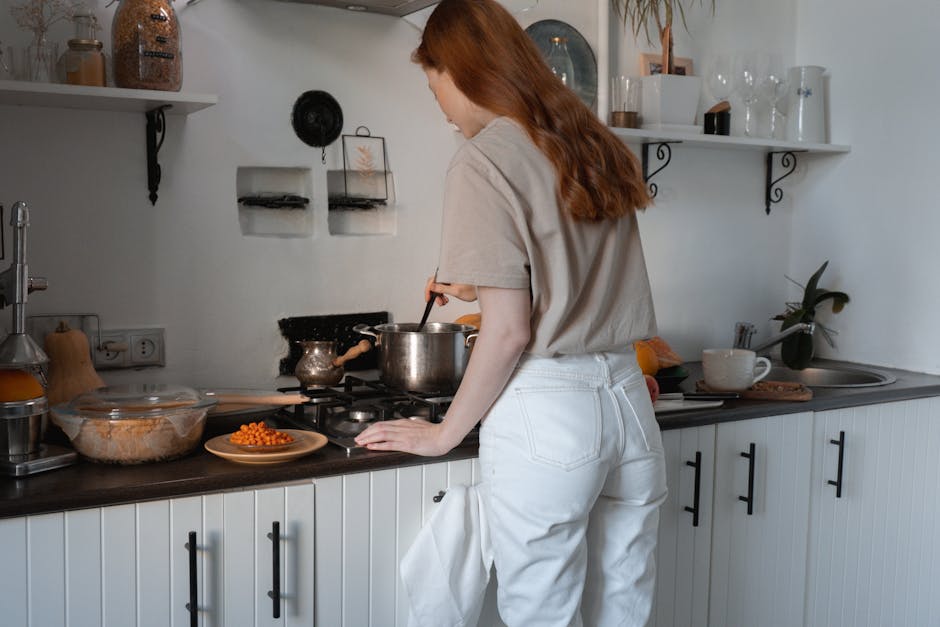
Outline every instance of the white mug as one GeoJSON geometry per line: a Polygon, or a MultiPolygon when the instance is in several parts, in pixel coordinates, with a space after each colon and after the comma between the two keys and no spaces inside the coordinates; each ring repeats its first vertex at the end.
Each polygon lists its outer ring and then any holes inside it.
{"type": "Polygon", "coordinates": [[[771,362],[766,358],[757,356],[755,352],[743,349],[704,349],[702,355],[702,359],[705,383],[709,389],[716,391],[737,392],[743,391],[767,376],[771,369],[771,362]],[[760,373],[755,375],[755,369],[758,364],[762,365],[763,369],[760,373]]]}

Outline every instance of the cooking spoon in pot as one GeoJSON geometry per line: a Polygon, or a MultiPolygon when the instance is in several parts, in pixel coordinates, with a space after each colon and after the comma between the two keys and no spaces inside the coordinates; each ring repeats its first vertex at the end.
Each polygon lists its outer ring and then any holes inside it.
{"type": "Polygon", "coordinates": [[[422,331],[426,323],[434,303],[440,294],[431,290],[430,296],[419,324],[416,330],[418,332],[422,331]]]}
{"type": "MultiPolygon", "coordinates": [[[[435,291],[431,291],[424,311],[416,331],[418,332],[422,331],[426,323],[434,303],[441,294],[435,291]]],[[[434,282],[437,283],[437,269],[434,275],[434,282]]]]}

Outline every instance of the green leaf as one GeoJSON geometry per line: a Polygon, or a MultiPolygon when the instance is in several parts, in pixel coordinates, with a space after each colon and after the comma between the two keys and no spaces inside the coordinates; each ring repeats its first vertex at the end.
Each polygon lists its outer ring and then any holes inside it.
{"type": "Polygon", "coordinates": [[[808,310],[814,308],[813,299],[817,291],[817,285],[820,278],[828,264],[828,259],[820,267],[810,278],[804,290],[803,308],[808,310]]]}
{"type": "Polygon", "coordinates": [[[790,312],[782,318],[781,330],[784,330],[792,326],[801,322],[807,322],[812,321],[814,317],[814,313],[812,310],[808,311],[802,309],[798,309],[790,312]]]}

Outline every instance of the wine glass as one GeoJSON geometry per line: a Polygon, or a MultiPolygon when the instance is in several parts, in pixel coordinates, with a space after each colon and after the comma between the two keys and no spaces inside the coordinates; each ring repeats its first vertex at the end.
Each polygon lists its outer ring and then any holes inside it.
{"type": "Polygon", "coordinates": [[[761,53],[750,52],[737,55],[735,66],[735,91],[744,103],[745,117],[744,132],[746,136],[752,137],[757,136],[757,120],[755,108],[761,97],[760,86],[767,73],[769,62],[769,56],[761,53]]]}
{"type": "Polygon", "coordinates": [[[786,72],[781,61],[777,57],[772,57],[767,73],[760,85],[760,97],[770,104],[768,136],[773,139],[783,139],[785,116],[777,105],[787,93],[788,86],[786,72]]]}
{"type": "Polygon", "coordinates": [[[707,76],[707,88],[709,93],[716,103],[727,100],[734,92],[734,60],[732,56],[727,54],[720,54],[712,59],[707,76]]]}

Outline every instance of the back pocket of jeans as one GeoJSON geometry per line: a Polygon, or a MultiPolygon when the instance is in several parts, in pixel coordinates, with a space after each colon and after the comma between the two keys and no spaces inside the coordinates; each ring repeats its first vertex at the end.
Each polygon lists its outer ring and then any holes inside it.
{"type": "Polygon", "coordinates": [[[516,392],[525,425],[531,460],[567,470],[571,470],[599,458],[602,431],[600,397],[596,389],[581,387],[519,388],[516,392]]]}

